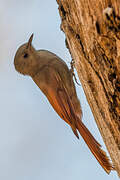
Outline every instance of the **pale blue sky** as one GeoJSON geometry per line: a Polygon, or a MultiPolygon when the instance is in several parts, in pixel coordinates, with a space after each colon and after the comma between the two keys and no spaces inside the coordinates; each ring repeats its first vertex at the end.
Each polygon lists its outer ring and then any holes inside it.
{"type": "MultiPolygon", "coordinates": [[[[61,180],[74,180],[78,179],[85,180],[95,179],[100,180],[105,180],[109,178],[108,180],[119,179],[114,171],[108,176],[100,166],[87,147],[80,136],[80,141],[75,137],[70,128],[54,111],[43,94],[31,79],[30,77],[20,75],[15,71],[13,63],[15,53],[18,47],[27,41],[32,33],[34,33],[33,45],[37,49],[46,49],[55,53],[67,62],[68,66],[71,59],[69,53],[65,46],[65,36],[60,30],[60,19],[56,0],[20,0],[22,1],[14,0],[0,0],[0,45],[0,84],[1,89],[0,98],[0,108],[1,112],[0,125],[0,179],[3,180],[61,180]]],[[[80,99],[83,111],[83,120],[92,133],[102,145],[105,150],[105,146],[99,133],[93,117],[81,87],[76,85],[78,94],[80,99]]]]}

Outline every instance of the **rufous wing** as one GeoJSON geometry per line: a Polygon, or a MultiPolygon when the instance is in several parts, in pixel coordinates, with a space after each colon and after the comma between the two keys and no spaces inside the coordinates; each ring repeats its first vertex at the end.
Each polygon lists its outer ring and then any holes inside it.
{"type": "Polygon", "coordinates": [[[90,150],[98,161],[105,171],[109,174],[112,169],[114,169],[105,152],[101,149],[101,145],[97,142],[90,132],[75,113],[74,105],[73,104],[70,98],[66,88],[58,72],[57,74],[56,71],[52,70],[52,74],[54,85],[58,88],[53,88],[56,90],[54,91],[51,87],[51,93],[50,91],[48,99],[53,107],[62,119],[66,121],[71,127],[75,135],[79,138],[77,131],[78,130],[80,134],[81,135],[88,146],[90,150]]]}

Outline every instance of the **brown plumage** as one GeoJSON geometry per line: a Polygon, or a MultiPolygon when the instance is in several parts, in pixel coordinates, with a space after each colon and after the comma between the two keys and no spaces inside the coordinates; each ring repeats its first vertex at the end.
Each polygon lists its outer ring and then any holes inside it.
{"type": "Polygon", "coordinates": [[[63,120],[70,125],[73,131],[77,138],[79,138],[78,131],[88,146],[90,150],[103,168],[107,173],[111,173],[110,172],[113,168],[105,152],[101,149],[101,145],[97,142],[90,132],[86,127],[81,120],[82,116],[82,112],[79,100],[77,96],[76,91],[71,72],[68,68],[65,62],[58,57],[58,56],[48,51],[44,50],[40,50],[38,51],[34,49],[32,45],[32,41],[33,35],[32,35],[27,43],[21,46],[16,53],[14,61],[14,64],[17,71],[25,75],[30,75],[34,81],[45,95],[54,109],[63,120]]]}

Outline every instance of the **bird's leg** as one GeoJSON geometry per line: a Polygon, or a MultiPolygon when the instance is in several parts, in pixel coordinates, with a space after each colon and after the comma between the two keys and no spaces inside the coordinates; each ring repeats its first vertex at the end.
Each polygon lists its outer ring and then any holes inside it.
{"type": "Polygon", "coordinates": [[[75,80],[75,81],[80,87],[80,84],[78,82],[74,72],[74,66],[75,62],[73,58],[70,63],[71,67],[70,71],[75,80]]]}
{"type": "MultiPolygon", "coordinates": [[[[80,87],[80,84],[78,82],[74,72],[74,66],[75,62],[73,58],[72,59],[70,63],[71,67],[70,71],[75,80],[75,81],[80,87]]],[[[70,53],[71,54],[70,50],[69,49],[69,45],[67,41],[67,39],[65,39],[65,42],[66,46],[70,53]]]]}

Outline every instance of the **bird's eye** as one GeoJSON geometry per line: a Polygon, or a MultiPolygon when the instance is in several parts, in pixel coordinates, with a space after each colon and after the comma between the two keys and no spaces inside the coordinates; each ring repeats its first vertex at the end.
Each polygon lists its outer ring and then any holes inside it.
{"type": "Polygon", "coordinates": [[[28,53],[25,53],[23,57],[26,58],[28,57],[28,53]]]}

